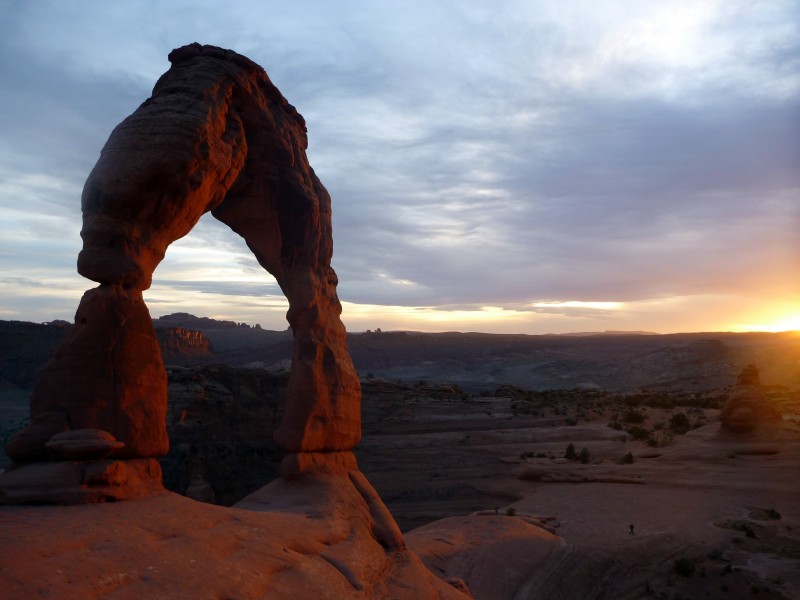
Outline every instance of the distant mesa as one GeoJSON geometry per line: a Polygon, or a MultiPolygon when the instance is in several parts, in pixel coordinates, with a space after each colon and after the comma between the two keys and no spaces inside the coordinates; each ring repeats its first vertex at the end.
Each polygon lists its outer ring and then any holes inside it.
{"type": "Polygon", "coordinates": [[[237,322],[228,320],[218,320],[207,317],[198,317],[189,313],[173,313],[153,319],[154,326],[158,329],[164,328],[165,329],[175,327],[191,330],[197,330],[207,326],[212,326],[218,328],[233,328],[237,327],[237,322]]]}
{"type": "Polygon", "coordinates": [[[50,321],[42,324],[49,326],[58,327],[63,328],[71,326],[71,323],[65,320],[59,319],[55,319],[57,320],[50,321]]]}
{"type": "Polygon", "coordinates": [[[156,328],[157,337],[164,361],[171,364],[176,358],[195,357],[210,357],[213,353],[213,347],[207,336],[201,331],[186,329],[180,327],[156,328]]]}

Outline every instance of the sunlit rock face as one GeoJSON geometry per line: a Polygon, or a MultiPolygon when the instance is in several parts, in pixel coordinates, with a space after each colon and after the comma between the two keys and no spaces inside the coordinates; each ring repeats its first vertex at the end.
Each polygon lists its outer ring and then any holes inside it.
{"type": "Polygon", "coordinates": [[[174,359],[183,360],[193,358],[207,358],[213,354],[213,347],[207,336],[201,331],[190,330],[179,327],[170,327],[156,330],[159,343],[163,358],[166,364],[173,364],[174,359]]]}
{"type": "Polygon", "coordinates": [[[759,371],[755,365],[747,365],[738,376],[736,385],[729,395],[720,414],[721,426],[723,430],[735,433],[746,433],[754,431],[760,424],[780,422],[783,418],[778,408],[770,404],[764,393],[760,380],[759,371]]]}
{"type": "Polygon", "coordinates": [[[187,234],[203,214],[209,211],[243,237],[261,265],[275,277],[290,303],[287,318],[294,334],[292,364],[283,418],[273,437],[280,448],[289,453],[315,453],[315,460],[290,459],[290,465],[320,465],[324,454],[350,451],[360,440],[360,386],[347,349],[332,267],[331,199],[306,158],[307,136],[304,120],[277,90],[261,67],[232,51],[194,44],[174,50],[169,57],[173,67],[157,81],[151,97],[114,129],[86,183],[82,194],[83,247],[78,259],[78,273],[101,284],[84,295],[76,315],[76,327],[67,335],[42,373],[31,402],[31,425],[9,443],[6,451],[17,464],[54,458],[46,446],[52,436],[71,429],[95,429],[107,432],[122,444],[110,458],[146,458],[163,456],[169,447],[165,428],[167,384],[157,338],[140,292],[150,287],[154,270],[163,258],[169,244],[187,234]]]}
{"type": "Polygon", "coordinates": [[[67,430],[96,429],[108,432],[124,445],[111,454],[117,458],[137,458],[162,456],[167,451],[166,412],[167,380],[153,326],[140,290],[126,290],[120,285],[104,284],[85,293],[77,310],[75,322],[43,369],[31,397],[31,425],[10,441],[6,447],[7,454],[18,463],[46,459],[53,454],[45,446],[53,435],[67,430]]]}

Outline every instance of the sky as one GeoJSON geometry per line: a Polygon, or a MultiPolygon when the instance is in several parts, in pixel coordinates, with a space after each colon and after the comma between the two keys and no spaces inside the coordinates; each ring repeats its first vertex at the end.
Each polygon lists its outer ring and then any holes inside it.
{"type": "MultiPolygon", "coordinates": [[[[0,0],[0,318],[40,322],[72,318],[83,291],[97,285],[77,275],[81,189],[112,129],[150,95],[172,49],[193,42],[232,48],[263,66],[273,82],[305,118],[309,131],[309,160],[333,198],[334,257],[347,330],[477,331],[534,334],[619,330],[656,332],[800,330],[800,0],[540,0],[210,1],[0,0]]],[[[189,235],[172,245],[144,296],[153,317],[180,311],[285,330],[286,302],[273,278],[259,267],[241,239],[207,214],[189,235]]]]}

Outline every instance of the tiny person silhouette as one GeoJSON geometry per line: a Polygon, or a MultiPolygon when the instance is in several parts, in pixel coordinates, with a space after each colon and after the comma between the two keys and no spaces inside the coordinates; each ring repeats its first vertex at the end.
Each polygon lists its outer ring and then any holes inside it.
{"type": "Polygon", "coordinates": [[[634,534],[634,526],[635,525],[631,524],[629,526],[630,535],[633,536],[634,534]]]}

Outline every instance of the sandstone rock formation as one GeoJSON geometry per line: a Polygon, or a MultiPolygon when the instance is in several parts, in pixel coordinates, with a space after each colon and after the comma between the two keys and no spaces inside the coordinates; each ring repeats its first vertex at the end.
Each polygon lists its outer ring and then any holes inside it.
{"type": "Polygon", "coordinates": [[[156,335],[142,295],[170,243],[187,234],[203,214],[209,211],[243,237],[261,265],[275,277],[289,301],[288,319],[294,335],[291,371],[283,420],[275,434],[276,443],[287,453],[314,453],[315,459],[289,458],[292,468],[315,468],[326,453],[349,452],[360,440],[360,386],[346,347],[336,288],[337,278],[332,268],[331,199],[307,161],[305,121],[272,84],[262,68],[235,52],[193,43],[170,53],[171,68],[156,84],[151,97],[113,131],[85,185],[82,198],[83,248],[78,258],[78,273],[101,284],[83,295],[73,327],[42,372],[31,399],[31,425],[7,444],[7,454],[18,464],[54,459],[47,445],[53,436],[77,428],[103,431],[123,444],[109,453],[111,459],[147,459],[164,455],[169,447],[166,431],[166,378],[156,335]]]}
{"type": "Polygon", "coordinates": [[[188,359],[207,359],[213,355],[213,347],[207,336],[200,331],[190,330],[179,327],[169,327],[171,328],[155,329],[162,354],[163,359],[166,364],[172,364],[176,359],[184,362],[188,359]]]}
{"type": "MultiPolygon", "coordinates": [[[[82,200],[84,245],[78,260],[78,272],[101,285],[85,293],[76,313],[76,322],[43,370],[31,398],[31,424],[6,445],[15,466],[0,477],[0,503],[81,504],[145,497],[144,504],[129,502],[67,513],[48,506],[26,525],[24,514],[5,506],[3,515],[16,525],[15,551],[31,569],[0,581],[0,595],[14,598],[56,590],[58,597],[151,597],[154,589],[170,597],[329,598],[464,599],[468,596],[434,576],[407,547],[396,522],[358,467],[352,449],[360,441],[360,385],[347,350],[336,290],[337,278],[330,265],[332,250],[330,197],[307,162],[305,123],[257,65],[232,51],[195,44],[171,52],[172,68],[157,82],[152,97],[114,130],[85,186],[82,200]],[[167,454],[167,380],[156,334],[142,296],[169,244],[189,232],[200,217],[208,211],[243,236],[261,265],[274,275],[289,301],[288,319],[295,337],[283,416],[273,438],[284,452],[279,478],[227,511],[165,493],[157,457],[167,454]],[[104,553],[127,569],[107,586],[104,553]],[[198,565],[197,552],[214,558],[216,577],[198,565]],[[39,553],[42,533],[48,537],[48,556],[59,554],[55,564],[39,553]],[[69,556],[49,549],[66,538],[70,546],[69,556]]],[[[211,501],[216,496],[203,475],[204,461],[198,456],[191,459],[186,492],[211,501]]],[[[214,415],[191,405],[177,419],[214,415]]]]}
{"type": "Polygon", "coordinates": [[[760,425],[779,422],[783,419],[780,411],[767,400],[760,382],[760,376],[757,367],[751,364],[746,366],[738,376],[736,385],[729,395],[720,414],[721,428],[725,431],[736,433],[745,433],[753,431],[760,425]]]}

